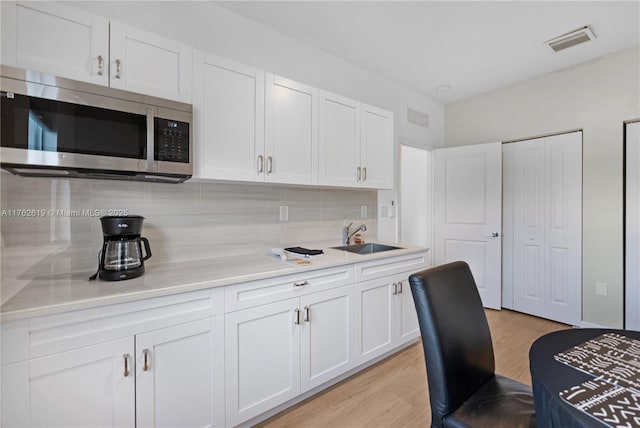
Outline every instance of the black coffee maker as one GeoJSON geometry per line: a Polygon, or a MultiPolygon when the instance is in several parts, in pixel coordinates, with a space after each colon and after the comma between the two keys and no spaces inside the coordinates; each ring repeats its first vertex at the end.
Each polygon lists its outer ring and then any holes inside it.
{"type": "Polygon", "coordinates": [[[123,280],[138,277],[144,273],[144,261],[152,256],[148,240],[140,236],[144,217],[133,215],[131,216],[105,216],[100,218],[104,236],[103,247],[99,254],[99,264],[98,271],[89,280],[94,280],[98,276],[102,279],[110,281],[123,280]],[[144,257],[143,254],[142,245],[144,245],[144,257]]]}

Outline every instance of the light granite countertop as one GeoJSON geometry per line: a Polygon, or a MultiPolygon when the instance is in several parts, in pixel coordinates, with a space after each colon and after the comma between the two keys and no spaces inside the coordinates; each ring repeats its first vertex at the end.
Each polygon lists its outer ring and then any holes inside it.
{"type": "MultiPolygon", "coordinates": [[[[19,285],[19,290],[0,307],[0,322],[4,322],[38,316],[55,314],[84,309],[222,286],[337,266],[351,264],[426,251],[423,247],[401,245],[402,249],[392,250],[366,255],[360,255],[330,248],[336,243],[304,243],[302,247],[323,249],[325,254],[311,258],[309,264],[300,265],[290,260],[282,260],[278,257],[269,254],[269,249],[258,250],[253,254],[175,262],[145,264],[145,274],[137,278],[121,281],[87,280],[93,271],[72,272],[67,274],[47,275],[40,275],[19,285]]],[[[7,285],[15,287],[16,283],[7,285]]]]}

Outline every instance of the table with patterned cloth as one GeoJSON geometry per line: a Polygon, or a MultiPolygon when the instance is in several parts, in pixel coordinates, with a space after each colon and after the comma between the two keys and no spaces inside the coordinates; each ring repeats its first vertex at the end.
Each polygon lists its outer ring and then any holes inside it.
{"type": "Polygon", "coordinates": [[[593,329],[571,329],[550,333],[541,337],[533,343],[529,355],[537,422],[539,427],[556,427],[560,428],[583,427],[640,427],[640,332],[627,330],[593,329]]]}

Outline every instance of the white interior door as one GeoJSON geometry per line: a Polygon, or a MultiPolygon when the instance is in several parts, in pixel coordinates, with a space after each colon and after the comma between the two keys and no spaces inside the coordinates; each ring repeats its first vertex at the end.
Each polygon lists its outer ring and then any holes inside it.
{"type": "Polygon", "coordinates": [[[582,282],[581,278],[582,192],[582,132],[575,132],[507,144],[503,148],[504,161],[503,230],[504,235],[503,262],[503,285],[506,299],[508,288],[512,290],[512,308],[518,311],[578,326],[581,320],[582,282]]]}
{"type": "Polygon", "coordinates": [[[626,202],[625,227],[625,329],[640,330],[640,122],[626,124],[626,144],[625,148],[626,160],[626,183],[625,198],[626,202]]]}
{"type": "Polygon", "coordinates": [[[434,264],[437,265],[461,259],[469,264],[485,307],[500,309],[501,305],[501,240],[500,236],[502,211],[502,152],[501,143],[486,144],[434,150],[434,222],[435,226],[434,241],[434,264]]]}

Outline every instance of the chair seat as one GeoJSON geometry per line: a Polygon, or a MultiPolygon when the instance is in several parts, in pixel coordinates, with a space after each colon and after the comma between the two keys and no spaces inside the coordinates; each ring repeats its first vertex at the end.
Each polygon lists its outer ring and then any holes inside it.
{"type": "Polygon", "coordinates": [[[486,427],[495,428],[536,427],[532,391],[530,387],[507,377],[497,375],[487,382],[455,411],[444,418],[443,427],[460,428],[468,427],[479,428],[486,427]]]}

